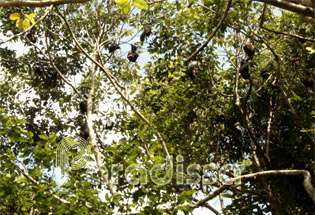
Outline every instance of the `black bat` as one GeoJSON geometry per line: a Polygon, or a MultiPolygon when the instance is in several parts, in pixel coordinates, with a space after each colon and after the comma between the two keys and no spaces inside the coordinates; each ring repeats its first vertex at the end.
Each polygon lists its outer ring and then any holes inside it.
{"type": "Polygon", "coordinates": [[[81,113],[83,114],[87,112],[87,102],[86,101],[82,101],[81,103],[80,101],[80,105],[79,103],[81,113]]]}
{"type": "Polygon", "coordinates": [[[260,75],[264,80],[269,79],[267,78],[271,75],[270,74],[267,70],[262,70],[264,71],[261,71],[260,75]]]}
{"type": "Polygon", "coordinates": [[[35,36],[35,30],[33,27],[28,33],[26,36],[28,39],[29,40],[33,43],[36,43],[37,40],[35,36]]]}
{"type": "Polygon", "coordinates": [[[291,62],[294,63],[300,60],[300,54],[298,50],[294,49],[293,49],[292,53],[293,53],[290,59],[291,62]]]}
{"type": "Polygon", "coordinates": [[[247,55],[251,58],[253,57],[255,53],[255,49],[254,42],[252,38],[250,38],[250,42],[246,45],[244,46],[244,50],[247,55]]]}
{"type": "Polygon", "coordinates": [[[314,80],[312,79],[310,71],[307,70],[304,72],[305,74],[304,78],[303,83],[305,87],[312,88],[314,84],[314,80]]]}
{"type": "Polygon", "coordinates": [[[196,77],[197,73],[196,68],[198,63],[196,62],[198,61],[193,61],[189,63],[187,67],[186,74],[191,78],[189,79],[194,80],[196,77]]]}
{"type": "Polygon", "coordinates": [[[152,32],[151,29],[152,28],[149,28],[145,27],[141,35],[140,36],[140,41],[143,42],[145,41],[145,38],[150,36],[152,32]]]}
{"type": "Polygon", "coordinates": [[[121,48],[120,47],[117,43],[112,43],[109,48],[109,53],[112,53],[121,48]]]}
{"type": "Polygon", "coordinates": [[[87,127],[84,123],[81,127],[79,134],[82,138],[87,139],[89,136],[89,132],[87,127]]]}
{"type": "Polygon", "coordinates": [[[108,119],[105,125],[105,129],[112,130],[113,126],[114,126],[114,122],[113,122],[109,119],[108,119]]]}
{"type": "Polygon", "coordinates": [[[248,63],[247,60],[243,59],[241,62],[240,66],[238,70],[241,74],[244,79],[248,79],[250,78],[249,69],[248,63]]]}
{"type": "Polygon", "coordinates": [[[136,62],[137,59],[139,55],[138,55],[137,51],[137,47],[133,45],[131,45],[131,51],[129,51],[127,57],[130,62],[136,62]]]}

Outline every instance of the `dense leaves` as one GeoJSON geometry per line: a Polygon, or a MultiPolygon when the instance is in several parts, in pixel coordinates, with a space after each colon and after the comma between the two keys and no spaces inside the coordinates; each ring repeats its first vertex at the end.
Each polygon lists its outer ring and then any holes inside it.
{"type": "MultiPolygon", "coordinates": [[[[0,214],[103,214],[126,213],[137,210],[140,214],[176,214],[181,211],[186,213],[194,211],[192,204],[222,185],[219,170],[224,164],[234,164],[240,169],[242,175],[269,170],[281,170],[302,169],[314,174],[314,100],[315,87],[304,87],[305,70],[311,71],[310,77],[314,80],[315,35],[314,26],[303,21],[299,15],[247,0],[234,0],[223,25],[207,46],[193,58],[195,74],[193,79],[187,75],[187,58],[203,44],[215,29],[224,12],[228,1],[219,0],[189,1],[116,1],[91,1],[86,3],[58,6],[32,29],[36,42],[30,41],[25,33],[2,45],[1,41],[24,31],[44,14],[48,8],[1,8],[0,19],[0,86],[0,214]],[[116,196],[109,191],[100,169],[86,166],[78,169],[70,168],[70,164],[77,161],[78,149],[73,148],[67,152],[69,165],[68,182],[60,185],[56,179],[59,175],[56,155],[62,139],[71,136],[79,136],[80,129],[85,128],[90,117],[103,164],[102,168],[108,171],[117,192],[116,196]],[[173,175],[167,184],[157,184],[149,174],[167,180],[167,157],[163,143],[174,161],[173,175]],[[215,181],[211,186],[202,183],[201,176],[205,176],[205,166],[210,163],[216,166],[212,171],[215,181]],[[250,77],[245,80],[241,75],[240,64],[242,59],[247,59],[250,77]],[[130,62],[127,58],[131,45],[137,46],[139,56],[135,62],[130,62]],[[243,48],[251,39],[255,46],[255,54],[249,59],[243,48]],[[183,183],[178,183],[179,165],[183,165],[183,183]],[[81,102],[89,97],[89,104],[82,111],[81,102]],[[139,36],[150,28],[150,33],[142,41],[139,36]],[[191,172],[186,171],[190,164],[200,164],[191,172]],[[290,59],[298,51],[301,58],[294,62],[290,59]],[[124,174],[130,165],[136,166],[130,174],[124,174]],[[195,184],[185,183],[191,179],[198,180],[195,184]],[[152,171],[157,165],[164,167],[160,170],[152,171]],[[302,33],[305,41],[297,38],[302,33]],[[144,169],[149,177],[145,181],[144,169]],[[112,50],[112,44],[120,46],[112,50]]],[[[221,194],[225,207],[215,209],[226,214],[313,214],[314,203],[303,187],[303,178],[299,176],[276,176],[261,180],[242,181],[240,186],[230,186],[221,194]],[[278,200],[279,211],[267,191],[270,187],[273,196],[278,200]]],[[[88,159],[96,168],[95,147],[89,146],[92,151],[88,159]]],[[[91,142],[93,134],[86,133],[85,137],[91,142]]],[[[231,171],[226,177],[232,177],[231,171]]]]}

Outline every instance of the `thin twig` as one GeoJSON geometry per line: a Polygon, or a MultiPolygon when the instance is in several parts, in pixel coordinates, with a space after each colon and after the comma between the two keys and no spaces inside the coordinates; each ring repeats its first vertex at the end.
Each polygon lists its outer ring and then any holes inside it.
{"type": "Polygon", "coordinates": [[[186,59],[184,63],[186,64],[188,62],[193,58],[208,45],[208,44],[215,35],[220,28],[222,26],[223,22],[227,16],[227,15],[232,3],[232,0],[229,0],[228,2],[223,16],[219,22],[215,29],[211,34],[205,43],[199,48],[190,56],[186,59]]]}
{"type": "MultiPolygon", "coordinates": [[[[305,130],[305,129],[300,119],[291,103],[288,97],[288,96],[281,86],[278,86],[281,92],[284,97],[286,102],[288,105],[295,119],[295,120],[300,128],[301,130],[305,130]]],[[[315,145],[315,140],[307,133],[309,132],[303,132],[311,142],[313,145],[314,147],[315,145]]]]}
{"type": "Polygon", "coordinates": [[[13,39],[26,33],[30,31],[34,26],[40,22],[52,11],[53,7],[53,5],[50,5],[50,6],[43,16],[40,18],[32,25],[27,29],[24,31],[15,35],[14,35],[11,37],[1,42],[0,41],[0,45],[1,45],[13,39]]]}

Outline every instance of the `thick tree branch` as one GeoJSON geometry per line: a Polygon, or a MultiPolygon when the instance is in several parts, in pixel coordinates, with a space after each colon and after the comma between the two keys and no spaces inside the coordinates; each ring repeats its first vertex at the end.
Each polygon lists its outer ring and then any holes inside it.
{"type": "MultiPolygon", "coordinates": [[[[97,152],[96,153],[95,156],[96,162],[102,177],[106,184],[107,184],[108,188],[112,195],[116,196],[117,194],[114,187],[112,183],[108,177],[109,175],[105,172],[103,168],[104,164],[98,145],[97,145],[95,132],[93,128],[92,114],[92,98],[94,94],[95,88],[95,74],[97,69],[96,64],[93,64],[92,71],[91,70],[92,78],[91,86],[87,102],[87,125],[89,133],[90,139],[90,143],[93,147],[93,151],[97,152]]],[[[92,56],[95,61],[98,55],[97,51],[92,56]]],[[[99,49],[95,46],[93,50],[97,50],[99,49]]],[[[120,205],[122,203],[118,202],[119,206],[120,205]]]]}
{"type": "MultiPolygon", "coordinates": [[[[259,144],[257,139],[250,127],[248,118],[246,114],[240,105],[240,98],[238,92],[238,85],[239,71],[237,71],[236,74],[235,89],[235,93],[236,99],[235,104],[239,112],[244,125],[252,141],[253,151],[253,156],[259,171],[263,171],[261,164],[257,156],[256,151],[258,152],[263,159],[264,163],[267,168],[269,168],[270,164],[270,160],[269,159],[266,155],[262,148],[259,144]]],[[[275,195],[274,195],[269,182],[264,178],[262,178],[261,181],[266,192],[272,209],[274,214],[276,215],[280,215],[281,211],[279,205],[279,201],[275,195]]],[[[224,186],[222,189],[226,189],[224,186]]]]}
{"type": "MultiPolygon", "coordinates": [[[[240,179],[243,180],[247,180],[256,179],[273,176],[302,176],[304,177],[303,184],[304,188],[309,195],[315,204],[315,190],[312,185],[311,180],[311,176],[309,172],[305,170],[272,170],[270,171],[259,172],[255,173],[236,177],[232,179],[225,183],[231,184],[229,183],[233,182],[232,183],[240,179]]],[[[231,185],[224,184],[219,188],[204,198],[200,200],[199,201],[193,208],[196,208],[215,197],[221,193],[231,185]]]]}
{"type": "Polygon", "coordinates": [[[255,147],[254,147],[255,149],[254,150],[258,152],[262,157],[266,165],[269,166],[270,162],[266,155],[259,144],[253,132],[249,126],[249,123],[245,113],[241,106],[240,101],[240,97],[238,93],[239,77],[239,73],[237,70],[235,80],[235,97],[236,99],[235,104],[239,112],[244,125],[255,147]]]}
{"type": "Polygon", "coordinates": [[[32,7],[46,7],[50,5],[62,5],[67,4],[82,3],[90,1],[91,0],[0,0],[0,6],[7,7],[19,7],[23,6],[32,7]]]}
{"type": "Polygon", "coordinates": [[[276,34],[280,34],[292,37],[299,39],[302,39],[308,41],[315,42],[315,40],[314,39],[306,38],[303,37],[299,35],[289,33],[285,32],[278,31],[270,29],[267,29],[269,28],[263,26],[265,13],[266,8],[266,4],[265,3],[262,14],[260,18],[260,23],[259,27],[261,27],[261,28],[270,32],[272,32],[276,34]]]}
{"type": "Polygon", "coordinates": [[[310,17],[314,17],[315,15],[315,11],[312,7],[308,7],[300,4],[297,4],[283,0],[254,0],[257,1],[272,5],[283,9],[286,10],[297,13],[303,16],[310,17]]]}
{"type": "Polygon", "coordinates": [[[292,2],[297,4],[301,4],[305,6],[308,6],[314,8],[315,6],[315,1],[313,0],[289,0],[287,1],[292,2]]]}

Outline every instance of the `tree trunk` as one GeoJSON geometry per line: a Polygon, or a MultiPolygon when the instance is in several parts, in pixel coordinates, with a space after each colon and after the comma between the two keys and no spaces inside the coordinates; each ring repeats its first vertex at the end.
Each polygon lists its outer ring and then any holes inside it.
{"type": "Polygon", "coordinates": [[[310,1],[313,1],[311,0],[297,0],[290,2],[282,0],[254,0],[275,6],[288,11],[295,12],[303,16],[310,17],[312,17],[312,19],[315,15],[314,5],[315,3],[310,1]],[[304,5],[292,3],[293,2],[298,2],[304,3],[304,5]],[[309,4],[309,8],[308,6],[309,4]]]}
{"type": "Polygon", "coordinates": [[[312,7],[314,10],[315,5],[315,1],[313,0],[287,0],[290,2],[297,4],[301,4],[308,7],[312,7]]]}

